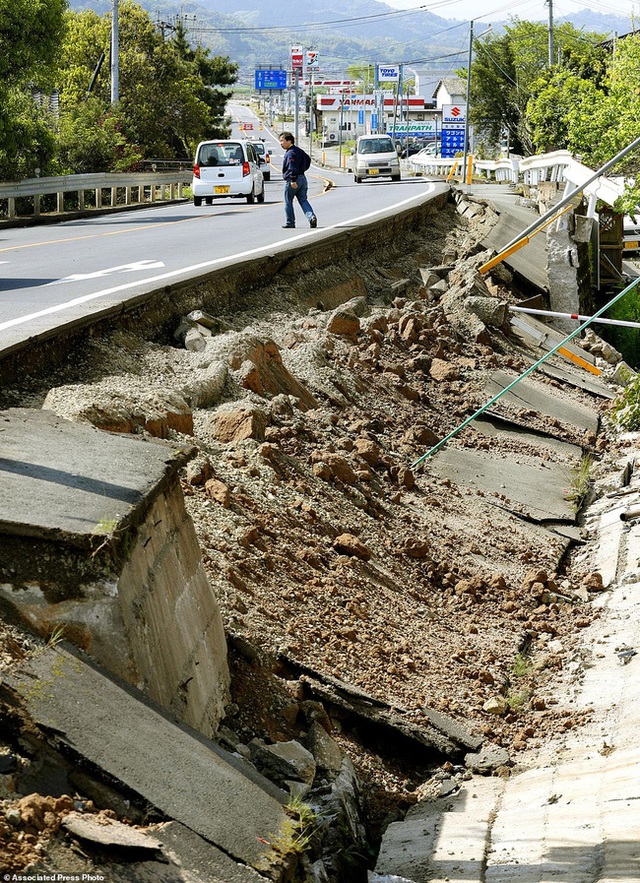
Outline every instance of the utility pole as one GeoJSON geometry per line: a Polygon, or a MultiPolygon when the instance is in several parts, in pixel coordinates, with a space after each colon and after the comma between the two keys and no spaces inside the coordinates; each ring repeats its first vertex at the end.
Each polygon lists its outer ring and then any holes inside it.
{"type": "Polygon", "coordinates": [[[119,32],[118,9],[119,0],[112,0],[112,17],[111,40],[111,105],[116,106],[119,100],[119,32]]]}
{"type": "Polygon", "coordinates": [[[554,34],[553,11],[553,0],[545,0],[548,4],[549,10],[548,40],[548,66],[552,67],[554,63],[554,34]]]}
{"type": "Polygon", "coordinates": [[[472,19],[470,22],[468,60],[468,66],[466,90],[466,100],[465,121],[462,180],[467,186],[468,193],[467,172],[467,157],[469,150],[469,121],[471,82],[472,55],[473,51],[473,37],[474,23],[472,19]]]}
{"type": "Polygon", "coordinates": [[[299,117],[299,70],[297,66],[294,69],[294,133],[293,133],[297,143],[298,139],[299,117]]]}
{"type": "Polygon", "coordinates": [[[313,83],[314,72],[312,68],[309,72],[309,156],[312,157],[314,124],[314,116],[313,103],[314,99],[313,92],[314,81],[313,83]]]}

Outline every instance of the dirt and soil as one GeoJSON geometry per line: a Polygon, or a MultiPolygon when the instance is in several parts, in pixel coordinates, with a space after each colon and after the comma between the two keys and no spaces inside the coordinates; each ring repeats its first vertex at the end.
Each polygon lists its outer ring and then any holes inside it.
{"type": "MultiPolygon", "coordinates": [[[[520,294],[507,273],[483,281],[476,270],[483,260],[478,243],[490,212],[469,223],[447,206],[423,235],[409,234],[393,265],[379,267],[373,256],[364,257],[352,275],[369,294],[334,310],[301,310],[279,290],[277,305],[265,297],[250,315],[224,315],[227,330],[206,339],[202,351],[188,352],[171,342],[148,342],[129,330],[88,344],[74,367],[4,394],[2,405],[47,406],[72,419],[89,419],[107,429],[146,431],[195,444],[199,454],[184,472],[183,490],[230,639],[232,695],[224,725],[241,740],[298,738],[304,725],[305,678],[291,674],[291,662],[350,684],[385,702],[415,724],[425,722],[424,706],[446,713],[491,742],[508,749],[516,765],[519,753],[559,733],[579,728],[585,716],[556,710],[555,678],[570,659],[575,636],[596,615],[579,596],[599,588],[596,576],[572,565],[562,543],[510,512],[498,488],[492,495],[460,486],[431,472],[429,460],[414,469],[411,464],[488,399],[484,381],[495,368],[525,369],[526,355],[504,325],[481,325],[462,306],[468,296],[515,302],[520,294]],[[421,270],[430,270],[446,284],[427,287],[421,270]],[[491,699],[503,700],[502,714],[485,710],[491,699]],[[390,287],[402,294],[388,300],[390,287]]],[[[441,759],[399,757],[391,744],[372,746],[365,733],[334,719],[334,737],[353,760],[361,778],[373,838],[388,819],[414,802],[441,759]]],[[[61,808],[52,807],[48,827],[0,822],[0,844],[13,870],[27,865],[43,836],[54,833],[61,808]]],[[[606,451],[606,440],[578,436],[571,426],[503,404],[501,413],[590,450],[596,464],[606,451]]],[[[38,642],[7,623],[0,630],[1,665],[10,666],[38,642]]],[[[501,457],[515,442],[491,439],[470,427],[454,442],[501,457]]],[[[16,795],[4,792],[3,811],[20,808],[16,795]]],[[[540,455],[522,444],[517,449],[523,462],[540,455]]],[[[603,406],[587,394],[572,392],[595,409],[603,406]]]]}

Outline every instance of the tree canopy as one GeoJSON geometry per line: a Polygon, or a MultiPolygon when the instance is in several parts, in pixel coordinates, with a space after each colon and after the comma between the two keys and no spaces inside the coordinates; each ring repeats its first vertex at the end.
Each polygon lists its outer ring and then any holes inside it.
{"type": "Polygon", "coordinates": [[[119,103],[111,105],[110,64],[111,14],[100,15],[91,10],[68,12],[66,0],[0,0],[0,179],[20,178],[38,173],[74,173],[135,168],[142,158],[191,158],[198,140],[228,135],[228,122],[225,118],[226,88],[236,82],[237,66],[225,57],[211,57],[207,49],[190,47],[180,23],[168,38],[154,25],[148,13],[131,0],[122,0],[119,7],[119,103]]]}
{"type": "Polygon", "coordinates": [[[119,26],[119,104],[112,108],[110,101],[110,72],[108,62],[99,67],[100,59],[108,53],[111,27],[110,16],[100,16],[91,11],[71,13],[59,71],[60,99],[60,165],[65,170],[127,169],[143,158],[184,158],[192,155],[197,142],[203,138],[221,136],[227,133],[224,117],[226,94],[221,88],[235,82],[238,67],[225,58],[210,58],[207,49],[191,49],[180,26],[169,40],[156,29],[147,12],[129,0],[120,5],[119,26]]]}
{"type": "Polygon", "coordinates": [[[45,97],[52,82],[54,60],[64,32],[66,0],[0,0],[0,178],[8,179],[21,177],[37,168],[46,169],[55,150],[55,138],[49,124],[45,97]]]}
{"type": "Polygon", "coordinates": [[[475,59],[472,66],[470,122],[493,143],[499,143],[503,133],[507,131],[514,153],[535,153],[537,138],[549,147],[560,147],[561,136],[565,134],[562,107],[547,106],[546,102],[558,87],[558,80],[570,79],[574,94],[580,91],[580,81],[598,89],[606,69],[607,55],[599,35],[583,33],[569,23],[560,24],[555,30],[556,57],[552,66],[548,65],[548,32],[545,23],[514,20],[499,34],[490,33],[475,42],[475,59]],[[546,99],[540,100],[534,120],[528,113],[533,104],[546,89],[546,99]]]}

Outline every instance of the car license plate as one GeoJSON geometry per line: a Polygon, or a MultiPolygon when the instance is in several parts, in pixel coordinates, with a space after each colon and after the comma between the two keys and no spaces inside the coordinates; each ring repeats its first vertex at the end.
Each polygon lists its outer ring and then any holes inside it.
{"type": "Polygon", "coordinates": [[[377,169],[369,169],[368,171],[369,175],[377,175],[379,174],[379,170],[377,169]]]}
{"type": "Polygon", "coordinates": [[[230,188],[228,185],[219,185],[214,187],[214,193],[217,194],[225,194],[229,192],[230,188]]]}
{"type": "Polygon", "coordinates": [[[628,241],[624,243],[624,248],[628,250],[638,250],[640,246],[640,241],[628,241]]]}

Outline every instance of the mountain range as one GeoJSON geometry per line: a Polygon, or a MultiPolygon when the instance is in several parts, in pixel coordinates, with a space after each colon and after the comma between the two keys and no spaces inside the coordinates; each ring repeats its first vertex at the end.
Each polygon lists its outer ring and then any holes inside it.
{"type": "MultiPolygon", "coordinates": [[[[167,34],[180,16],[186,27],[189,39],[211,49],[212,54],[228,56],[240,66],[240,82],[252,83],[254,68],[287,66],[291,45],[298,45],[319,51],[320,73],[330,77],[340,77],[350,64],[404,63],[410,67],[432,69],[452,74],[467,63],[469,22],[442,18],[424,9],[417,11],[397,10],[378,0],[326,0],[321,4],[307,0],[298,0],[294,5],[288,0],[202,0],[198,3],[167,0],[137,0],[167,34]]],[[[631,21],[624,17],[585,10],[579,13],[557,18],[556,22],[570,21],[575,27],[609,36],[614,32],[625,33],[631,29],[631,21]]],[[[72,10],[92,9],[102,15],[111,13],[112,0],[68,0],[72,10]]],[[[499,32],[502,24],[493,22],[492,32],[499,32]]],[[[475,34],[481,33],[482,27],[476,23],[475,34]]]]}

